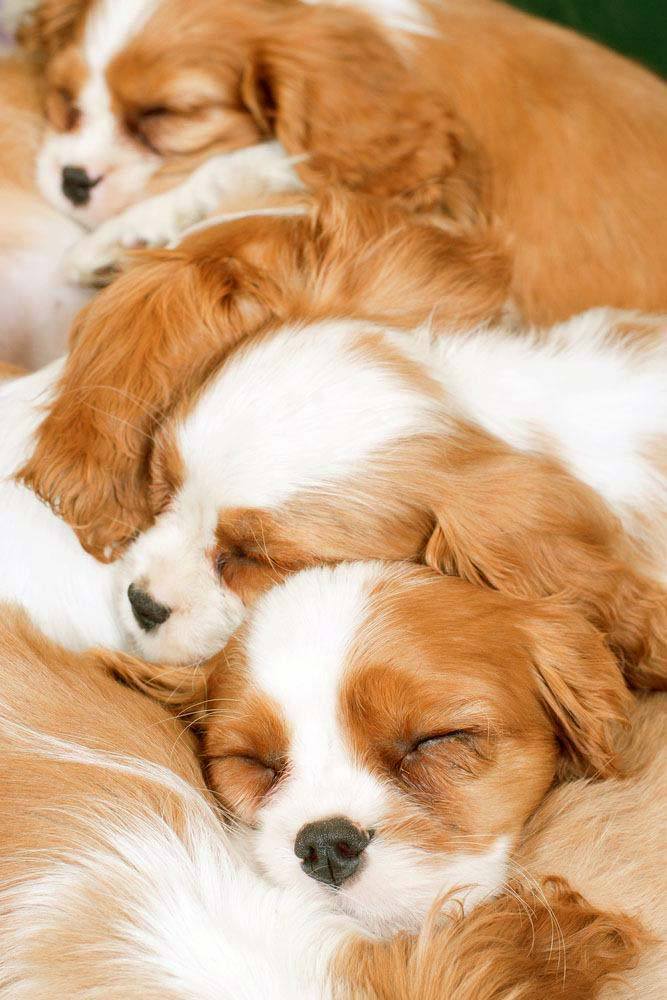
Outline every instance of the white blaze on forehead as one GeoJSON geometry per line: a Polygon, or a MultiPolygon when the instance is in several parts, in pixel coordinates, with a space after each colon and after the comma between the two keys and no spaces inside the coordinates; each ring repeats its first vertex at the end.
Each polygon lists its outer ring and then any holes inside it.
{"type": "Polygon", "coordinates": [[[376,451],[391,442],[429,427],[435,403],[395,373],[368,349],[354,347],[359,334],[374,330],[367,324],[349,321],[333,321],[298,329],[286,328],[268,340],[256,342],[233,356],[206,389],[177,432],[180,451],[187,469],[186,483],[217,506],[276,507],[298,491],[319,486],[354,473],[376,451]]]}
{"type": "Polygon", "coordinates": [[[159,5],[160,0],[97,0],[91,10],[86,23],[84,37],[84,48],[87,64],[91,70],[103,70],[129,39],[141,29],[159,5]]]}
{"type": "Polygon", "coordinates": [[[349,650],[367,614],[370,591],[385,569],[381,563],[357,563],[307,570],[293,576],[261,598],[254,613],[247,640],[248,661],[253,682],[279,704],[291,734],[290,756],[291,776],[283,808],[297,829],[306,821],[334,814],[344,814],[363,825],[375,823],[382,805],[382,790],[374,778],[355,765],[338,719],[340,695],[349,650]]]}

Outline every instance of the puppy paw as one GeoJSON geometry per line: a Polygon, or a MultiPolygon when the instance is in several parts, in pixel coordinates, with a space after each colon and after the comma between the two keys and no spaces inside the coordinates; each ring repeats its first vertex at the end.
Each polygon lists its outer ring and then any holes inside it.
{"type": "Polygon", "coordinates": [[[99,226],[94,232],[78,241],[66,254],[63,262],[66,279],[72,283],[85,286],[100,287],[109,283],[120,269],[127,250],[151,247],[160,247],[176,241],[181,232],[202,218],[201,207],[189,199],[179,198],[172,192],[141,202],[99,226]]]}

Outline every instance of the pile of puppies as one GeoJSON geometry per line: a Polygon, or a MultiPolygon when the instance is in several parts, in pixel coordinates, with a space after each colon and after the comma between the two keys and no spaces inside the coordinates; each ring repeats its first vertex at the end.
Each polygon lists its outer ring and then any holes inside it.
{"type": "Polygon", "coordinates": [[[3,1000],[271,998],[504,1000],[662,997],[667,967],[664,862],[667,638],[667,317],[667,86],[647,72],[588,41],[490,0],[363,0],[305,4],[295,0],[18,0],[14,27],[21,47],[0,60],[0,316],[2,447],[0,451],[0,733],[0,996],[3,1000]]]}

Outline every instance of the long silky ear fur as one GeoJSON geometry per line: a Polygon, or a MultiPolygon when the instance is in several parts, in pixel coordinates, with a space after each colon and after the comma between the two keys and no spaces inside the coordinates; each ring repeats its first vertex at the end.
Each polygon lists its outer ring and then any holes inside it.
{"type": "Polygon", "coordinates": [[[594,1000],[601,995],[604,986],[624,972],[635,967],[643,950],[652,944],[650,937],[633,917],[597,910],[559,878],[550,878],[533,888],[515,880],[502,894],[479,905],[468,915],[458,912],[452,917],[431,920],[419,936],[397,935],[390,941],[354,940],[339,952],[333,967],[335,1000],[442,1000],[536,1000],[594,1000]]]}
{"type": "Polygon", "coordinates": [[[428,322],[436,330],[440,321],[464,327],[500,319],[508,306],[511,278],[509,255],[503,239],[494,228],[482,223],[474,228],[442,224],[442,219],[418,216],[385,199],[333,190],[318,196],[310,214],[310,240],[313,245],[313,273],[310,279],[310,309],[317,312],[341,314],[345,312],[380,322],[410,327],[428,322]]]}
{"type": "Polygon", "coordinates": [[[433,568],[520,597],[555,597],[578,611],[606,635],[607,642],[619,659],[630,686],[662,690],[667,689],[667,590],[636,572],[619,522],[594,492],[549,458],[507,451],[480,438],[476,444],[468,434],[458,455],[441,456],[442,475],[431,475],[430,487],[435,526],[424,550],[423,560],[433,568]]]}
{"type": "Polygon", "coordinates": [[[179,716],[186,716],[194,722],[204,719],[209,676],[213,666],[208,663],[191,666],[185,665],[169,665],[150,663],[129,655],[105,650],[96,650],[93,654],[102,660],[106,669],[121,682],[139,691],[170,709],[178,711],[179,716]]]}
{"type": "Polygon", "coordinates": [[[554,727],[563,755],[563,771],[580,776],[609,777],[618,774],[618,761],[616,744],[620,726],[627,726],[632,699],[624,683],[617,661],[606,645],[602,635],[579,615],[569,610],[542,601],[539,613],[531,618],[525,629],[529,643],[535,678],[541,699],[554,727]]]}
{"type": "Polygon", "coordinates": [[[477,154],[464,128],[439,94],[426,92],[416,81],[407,59],[385,38],[375,21],[363,12],[325,4],[309,7],[300,4],[276,10],[264,37],[255,38],[253,55],[243,81],[242,98],[262,129],[276,136],[291,155],[308,154],[297,169],[307,186],[315,191],[334,184],[388,198],[397,198],[414,210],[441,210],[458,219],[476,219],[481,200],[482,172],[477,154]]]}
{"type": "Polygon", "coordinates": [[[55,399],[37,433],[35,451],[18,475],[74,527],[83,546],[100,560],[114,559],[128,541],[152,522],[148,491],[149,461],[154,434],[179,399],[193,392],[239,337],[258,328],[272,312],[272,299],[265,280],[257,279],[253,268],[231,259],[219,259],[209,254],[205,238],[196,255],[177,251],[158,251],[142,254],[140,263],[99,295],[80,313],[71,335],[72,347],[55,399]]]}

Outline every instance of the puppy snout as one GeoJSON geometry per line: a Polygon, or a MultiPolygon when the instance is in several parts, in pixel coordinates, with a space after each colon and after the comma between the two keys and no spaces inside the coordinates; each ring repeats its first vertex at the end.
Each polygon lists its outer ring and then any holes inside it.
{"type": "Polygon", "coordinates": [[[149,632],[165,622],[170,616],[172,609],[158,602],[148,593],[131,583],[130,583],[127,593],[134,617],[142,630],[149,632]]]}
{"type": "Polygon", "coordinates": [[[77,166],[65,166],[62,171],[62,190],[65,196],[76,206],[81,206],[87,204],[90,198],[90,192],[102,180],[101,176],[92,179],[84,168],[77,166]]]}
{"type": "Polygon", "coordinates": [[[372,837],[374,831],[363,830],[344,817],[332,817],[306,824],[298,833],[295,840],[294,851],[297,857],[301,859],[303,871],[312,878],[337,888],[358,869],[361,857],[372,837]]]}

